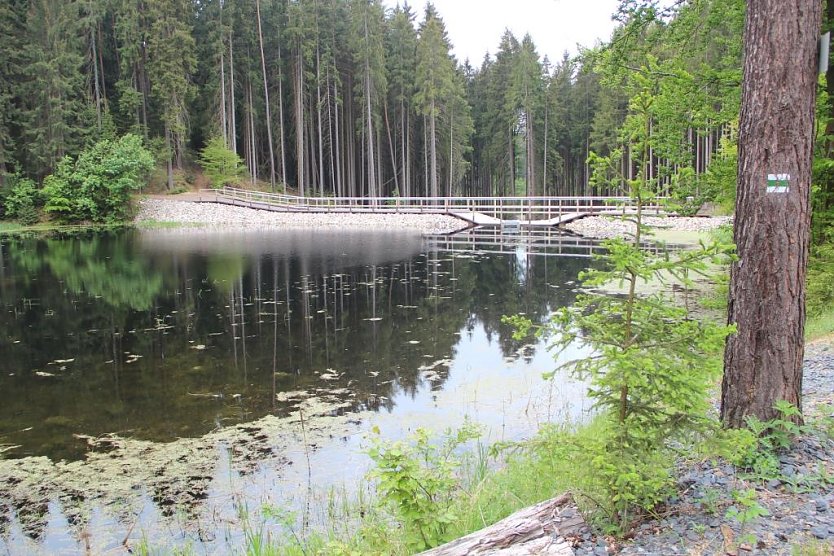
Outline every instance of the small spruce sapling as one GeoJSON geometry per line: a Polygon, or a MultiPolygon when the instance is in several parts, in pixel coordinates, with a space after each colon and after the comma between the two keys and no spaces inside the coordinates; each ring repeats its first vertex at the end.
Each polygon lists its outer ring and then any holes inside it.
{"type": "MultiPolygon", "coordinates": [[[[565,364],[575,377],[587,380],[594,406],[606,423],[602,438],[588,448],[587,457],[596,474],[605,497],[602,509],[610,517],[612,530],[625,533],[637,511],[651,511],[670,492],[672,459],[670,443],[687,435],[707,422],[709,388],[720,373],[719,353],[730,327],[694,320],[686,309],[675,305],[665,293],[638,295],[638,285],[652,281],[663,283],[673,279],[687,288],[694,286],[692,276],[708,274],[710,264],[724,261],[732,247],[718,243],[700,243],[698,248],[672,253],[664,249],[655,254],[644,248],[644,241],[650,234],[643,224],[644,206],[656,201],[657,177],[651,173],[651,157],[654,86],[651,72],[631,77],[636,88],[623,129],[623,138],[640,167],[632,180],[616,171],[621,168],[616,151],[607,157],[591,156],[597,185],[610,187],[625,184],[633,202],[634,214],[627,219],[635,225],[631,240],[615,239],[603,242],[607,252],[599,257],[604,268],[588,270],[580,276],[586,289],[613,284],[625,287],[625,295],[617,296],[591,292],[580,295],[572,306],[560,309],[543,331],[553,338],[553,347],[559,352],[576,343],[590,346],[594,355],[565,364]]],[[[511,317],[520,334],[526,334],[532,324],[521,317],[511,317]]]]}

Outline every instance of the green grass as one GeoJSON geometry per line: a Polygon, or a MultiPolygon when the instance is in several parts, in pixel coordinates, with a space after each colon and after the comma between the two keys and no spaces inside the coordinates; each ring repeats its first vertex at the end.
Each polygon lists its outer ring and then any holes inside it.
{"type": "Polygon", "coordinates": [[[14,222],[4,222],[0,221],[0,234],[9,233],[14,233],[25,230],[27,228],[21,225],[14,222]]]}
{"type": "MultiPolygon", "coordinates": [[[[597,482],[589,466],[576,465],[574,458],[564,456],[583,444],[589,437],[599,433],[593,422],[582,427],[552,426],[543,428],[535,439],[524,444],[507,446],[490,456],[488,449],[480,444],[460,456],[462,464],[458,470],[459,488],[455,490],[450,510],[456,517],[445,533],[442,542],[448,542],[488,526],[519,510],[567,491],[595,492],[597,482]]],[[[252,556],[283,555],[362,555],[367,554],[404,555],[412,553],[404,542],[405,535],[382,499],[352,498],[342,491],[332,491],[326,501],[327,524],[324,529],[303,532],[295,530],[271,508],[265,507],[251,514],[246,511],[241,514],[240,525],[245,534],[245,553],[252,556]]],[[[596,509],[589,497],[576,501],[593,518],[596,509]]]]}
{"type": "Polygon", "coordinates": [[[143,220],[135,223],[135,226],[140,229],[170,229],[188,227],[199,227],[201,224],[168,221],[148,220],[143,220]]]}
{"type": "Polygon", "coordinates": [[[834,334],[834,308],[830,308],[819,314],[808,318],[805,328],[805,335],[806,341],[811,341],[834,334]]]}

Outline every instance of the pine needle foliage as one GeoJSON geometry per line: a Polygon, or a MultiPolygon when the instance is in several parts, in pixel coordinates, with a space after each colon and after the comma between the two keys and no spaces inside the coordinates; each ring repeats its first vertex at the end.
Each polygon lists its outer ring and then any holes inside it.
{"type": "MultiPolygon", "coordinates": [[[[610,179],[626,184],[636,210],[627,219],[635,225],[632,238],[605,241],[606,253],[598,257],[603,267],[584,272],[581,277],[586,292],[578,297],[576,304],[559,310],[544,331],[554,338],[552,346],[558,353],[571,345],[583,344],[592,347],[593,356],[567,363],[574,377],[587,381],[599,422],[597,439],[582,447],[579,457],[593,469],[596,483],[595,499],[613,532],[625,532],[638,514],[653,510],[665,498],[672,484],[673,444],[708,424],[708,392],[721,370],[718,354],[731,327],[693,319],[687,309],[676,305],[662,289],[673,282],[687,288],[694,286],[693,276],[709,274],[710,265],[724,261],[732,247],[718,243],[700,243],[697,249],[675,252],[647,249],[644,242],[651,234],[643,225],[644,206],[657,202],[652,193],[658,190],[649,169],[656,82],[649,67],[630,77],[631,99],[621,138],[638,160],[639,169],[632,180],[618,172],[618,154],[592,157],[597,185],[605,186],[610,179]],[[612,285],[625,288],[625,295],[614,295],[588,289],[612,285]],[[641,296],[638,285],[659,282],[661,291],[641,296]]],[[[520,334],[526,334],[531,323],[514,316],[520,334]]]]}

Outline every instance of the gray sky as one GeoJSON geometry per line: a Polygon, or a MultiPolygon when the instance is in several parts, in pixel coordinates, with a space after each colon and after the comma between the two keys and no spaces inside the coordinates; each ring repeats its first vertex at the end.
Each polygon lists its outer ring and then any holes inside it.
{"type": "MultiPolygon", "coordinates": [[[[557,62],[566,49],[572,54],[576,53],[576,45],[591,46],[598,40],[607,40],[615,26],[610,18],[618,4],[618,0],[434,0],[433,3],[444,20],[455,54],[460,61],[469,58],[473,66],[479,67],[486,51],[494,56],[504,29],[508,28],[520,41],[528,31],[533,39],[540,57],[548,56],[552,62],[557,62]]],[[[425,0],[409,0],[419,22],[423,17],[425,0]]],[[[394,7],[399,0],[382,0],[385,7],[394,7]]]]}

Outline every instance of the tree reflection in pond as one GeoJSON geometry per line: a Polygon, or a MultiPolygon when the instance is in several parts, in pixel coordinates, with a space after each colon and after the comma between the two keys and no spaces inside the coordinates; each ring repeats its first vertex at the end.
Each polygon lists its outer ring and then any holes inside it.
{"type": "Polygon", "coordinates": [[[155,441],[199,436],[221,426],[289,412],[291,405],[280,393],[320,389],[349,393],[343,412],[355,409],[393,410],[395,394],[413,394],[425,385],[442,390],[462,334],[471,335],[482,325],[488,343],[496,342],[506,359],[529,355],[532,348],[512,339],[510,328],[500,322],[503,314],[525,313],[536,321],[574,298],[569,286],[588,259],[539,257],[525,254],[459,254],[433,250],[418,236],[396,233],[226,232],[185,229],[117,233],[66,238],[3,240],[0,282],[0,352],[0,444],[20,446],[5,453],[5,458],[38,455],[69,459],[82,458],[87,446],[73,436],[112,433],[155,441]]]}

